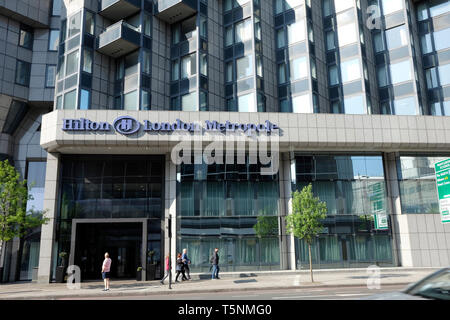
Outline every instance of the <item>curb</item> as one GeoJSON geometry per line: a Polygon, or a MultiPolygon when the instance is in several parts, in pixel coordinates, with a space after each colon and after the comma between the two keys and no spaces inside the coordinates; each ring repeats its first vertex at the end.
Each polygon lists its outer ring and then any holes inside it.
{"type": "MultiPolygon", "coordinates": [[[[363,284],[325,284],[298,286],[288,285],[290,286],[253,287],[255,288],[248,287],[239,289],[234,288],[214,289],[207,290],[203,289],[186,290],[178,291],[169,290],[157,292],[152,291],[138,292],[113,292],[106,294],[96,294],[92,295],[86,294],[62,295],[48,295],[36,297],[24,297],[4,298],[0,298],[0,300],[54,300],[68,298],[68,299],[85,298],[92,300],[96,300],[96,298],[108,296],[112,297],[129,296],[149,296],[165,294],[170,295],[201,293],[235,292],[244,291],[267,290],[275,290],[288,289],[286,290],[299,289],[324,288],[347,287],[359,287],[366,284],[363,284]]],[[[395,283],[384,284],[387,286],[395,286],[402,285],[406,286],[412,282],[397,282],[395,283]]]]}

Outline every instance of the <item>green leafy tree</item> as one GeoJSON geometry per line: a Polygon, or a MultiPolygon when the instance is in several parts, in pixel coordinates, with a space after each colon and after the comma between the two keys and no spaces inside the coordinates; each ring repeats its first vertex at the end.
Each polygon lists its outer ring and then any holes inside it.
{"type": "Polygon", "coordinates": [[[31,229],[46,223],[48,219],[44,217],[44,212],[31,210],[27,213],[26,206],[28,200],[33,200],[32,196],[28,194],[27,184],[27,180],[20,180],[20,173],[10,164],[8,160],[0,161],[0,257],[2,253],[4,243],[11,240],[16,237],[24,237],[31,229]]]}
{"type": "Polygon", "coordinates": [[[253,227],[257,236],[261,238],[261,237],[272,236],[277,235],[278,231],[278,224],[277,217],[275,216],[258,216],[257,218],[257,222],[253,227]]]}
{"type": "Polygon", "coordinates": [[[310,184],[302,189],[301,192],[297,191],[293,192],[292,207],[292,214],[286,216],[287,232],[292,234],[296,237],[305,241],[308,245],[311,282],[314,282],[313,277],[312,265],[311,246],[319,233],[323,230],[323,226],[321,220],[325,219],[326,217],[327,208],[325,202],[321,202],[319,198],[314,196],[312,192],[312,185],[310,184]]]}

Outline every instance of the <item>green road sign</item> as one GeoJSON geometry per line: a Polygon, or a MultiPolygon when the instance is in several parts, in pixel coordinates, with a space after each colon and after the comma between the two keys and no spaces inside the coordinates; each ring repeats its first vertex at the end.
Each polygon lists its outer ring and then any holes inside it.
{"type": "Polygon", "coordinates": [[[373,215],[375,216],[374,217],[375,229],[380,230],[387,230],[388,228],[388,217],[386,213],[377,213],[373,215]]]}
{"type": "Polygon", "coordinates": [[[439,205],[441,217],[441,223],[450,223],[450,158],[436,163],[435,166],[436,183],[437,187],[439,205]]]}

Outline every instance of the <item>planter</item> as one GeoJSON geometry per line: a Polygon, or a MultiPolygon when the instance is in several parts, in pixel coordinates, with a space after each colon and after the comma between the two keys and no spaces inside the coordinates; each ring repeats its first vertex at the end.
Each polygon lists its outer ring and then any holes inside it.
{"type": "Polygon", "coordinates": [[[146,280],[148,281],[151,280],[155,280],[156,276],[156,264],[147,264],[146,276],[146,280]]]}
{"type": "Polygon", "coordinates": [[[140,270],[139,269],[136,273],[136,281],[142,281],[142,271],[140,270]]]}
{"type": "Polygon", "coordinates": [[[65,271],[65,267],[63,266],[57,266],[56,269],[56,273],[55,277],[56,283],[64,283],[65,271]]]}

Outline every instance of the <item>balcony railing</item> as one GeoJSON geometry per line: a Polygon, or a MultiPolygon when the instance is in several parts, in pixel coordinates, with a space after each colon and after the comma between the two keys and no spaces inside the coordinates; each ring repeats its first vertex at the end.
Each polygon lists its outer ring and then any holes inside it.
{"type": "Polygon", "coordinates": [[[157,12],[156,16],[160,19],[165,21],[171,24],[177,22],[186,18],[197,12],[197,1],[193,0],[158,0],[157,3],[158,9],[157,7],[157,12]]]}
{"type": "Polygon", "coordinates": [[[141,1],[139,0],[101,0],[99,3],[99,14],[113,21],[117,21],[125,18],[131,15],[140,11],[141,1]]]}
{"type": "Polygon", "coordinates": [[[140,28],[133,26],[122,20],[105,29],[98,37],[97,47],[97,51],[112,57],[117,58],[135,50],[140,47],[140,28]]]}

